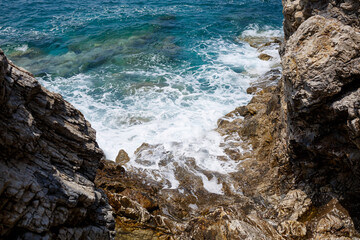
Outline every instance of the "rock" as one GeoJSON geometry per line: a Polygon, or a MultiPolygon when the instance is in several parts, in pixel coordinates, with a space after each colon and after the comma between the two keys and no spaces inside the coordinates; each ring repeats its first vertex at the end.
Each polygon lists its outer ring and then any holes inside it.
{"type": "Polygon", "coordinates": [[[249,89],[248,87],[246,91],[247,93],[248,94],[252,94],[256,93],[257,89],[257,87],[249,87],[249,89]]]}
{"type": "Polygon", "coordinates": [[[323,16],[330,19],[336,19],[344,24],[352,27],[359,28],[360,24],[359,17],[360,13],[359,12],[360,5],[359,1],[355,0],[338,1],[324,0],[320,1],[306,0],[282,0],[283,6],[285,39],[288,39],[297,29],[302,23],[312,16],[317,15],[323,16]]]}
{"type": "MultiPolygon", "coordinates": [[[[359,26],[352,14],[358,15],[351,6],[343,18],[333,19],[334,9],[327,15],[325,11],[317,11],[314,7],[311,12],[296,13],[292,19],[285,16],[285,30],[287,37],[282,53],[283,76],[274,88],[265,85],[257,88],[256,94],[247,106],[238,107],[234,112],[244,117],[240,123],[228,120],[217,126],[221,134],[237,133],[241,140],[251,144],[250,157],[242,163],[243,171],[239,179],[244,195],[254,200],[257,211],[278,224],[277,230],[286,239],[333,239],[360,236],[355,229],[359,224],[359,178],[359,148],[358,139],[360,99],[359,94],[359,56],[360,43],[359,38],[359,26]],[[342,200],[333,205],[330,200],[335,197],[342,200]]],[[[338,6],[332,1],[305,1],[286,1],[299,11],[313,5],[319,6],[326,2],[338,6]]],[[[225,141],[235,142],[240,140],[233,137],[226,137],[225,141]]],[[[228,150],[230,156],[240,158],[240,155],[228,150]]],[[[358,6],[358,2],[348,1],[354,5],[358,6]]],[[[284,6],[284,11],[288,11],[288,6],[284,6]]]]}
{"type": "Polygon", "coordinates": [[[347,210],[341,205],[337,199],[331,199],[328,203],[311,212],[309,215],[310,217],[304,218],[306,224],[307,224],[309,231],[311,231],[314,238],[317,239],[324,239],[337,238],[346,236],[351,238],[355,237],[359,237],[359,235],[354,228],[354,224],[347,210]]]}
{"type": "Polygon", "coordinates": [[[297,30],[289,39],[286,44],[285,53],[282,59],[284,82],[288,112],[288,138],[290,150],[297,176],[309,182],[314,192],[321,192],[320,187],[330,185],[336,192],[341,193],[341,197],[347,207],[358,213],[360,211],[358,205],[353,202],[354,194],[359,198],[360,174],[360,133],[359,128],[360,114],[360,86],[358,81],[360,72],[360,31],[356,28],[346,25],[341,21],[320,16],[314,16],[309,18],[299,26],[297,30]],[[351,183],[348,179],[354,179],[351,183]]]}
{"type": "Polygon", "coordinates": [[[105,156],[95,141],[95,132],[80,112],[67,102],[58,94],[50,92],[41,86],[30,73],[8,61],[1,49],[0,51],[0,157],[0,238],[5,239],[56,239],[71,239],[84,237],[94,239],[111,239],[114,225],[111,208],[103,191],[95,187],[93,182],[100,160],[105,156]]]}
{"type": "Polygon", "coordinates": [[[128,155],[125,151],[126,150],[121,149],[118,154],[115,160],[116,163],[122,165],[123,165],[130,161],[130,159],[128,155]]]}
{"type": "Polygon", "coordinates": [[[263,53],[259,55],[258,58],[264,61],[268,61],[272,59],[272,57],[270,55],[263,53]]]}
{"type": "Polygon", "coordinates": [[[302,191],[298,189],[294,190],[290,190],[284,198],[282,199],[277,207],[278,215],[280,217],[285,217],[290,220],[295,221],[299,219],[310,207],[312,203],[311,199],[302,191]]]}
{"type": "Polygon", "coordinates": [[[282,222],[277,229],[279,233],[286,237],[293,239],[294,238],[298,238],[305,237],[307,232],[305,224],[297,221],[289,220],[288,221],[282,222]]]}
{"type": "Polygon", "coordinates": [[[240,209],[233,207],[227,208],[219,207],[219,208],[212,210],[203,217],[196,218],[190,222],[181,239],[250,239],[275,239],[279,240],[283,239],[281,236],[270,224],[263,220],[254,212],[247,215],[240,209]]]}
{"type": "MultiPolygon", "coordinates": [[[[359,217],[360,209],[356,199],[360,199],[360,194],[358,190],[360,186],[360,147],[359,143],[360,135],[359,129],[360,113],[360,87],[359,83],[360,69],[360,28],[359,15],[360,2],[355,0],[339,1],[283,0],[284,10],[284,29],[286,41],[282,51],[283,78],[282,83],[286,105],[282,105],[286,114],[286,122],[288,151],[291,168],[295,177],[294,186],[300,187],[306,194],[311,195],[312,202],[318,206],[326,204],[329,200],[335,197],[340,200],[341,207],[346,208],[354,223],[359,228],[359,217]]],[[[349,233],[342,233],[340,229],[347,222],[346,218],[333,217],[329,216],[317,223],[323,226],[318,229],[312,228],[314,235],[323,238],[346,236],[349,233]],[[328,236],[320,231],[327,232],[328,236]]]]}
{"type": "Polygon", "coordinates": [[[98,171],[95,182],[97,186],[103,188],[109,199],[109,201],[114,210],[116,221],[116,225],[115,229],[116,233],[116,239],[166,239],[172,235],[168,226],[162,222],[164,220],[159,221],[157,217],[163,217],[158,215],[159,203],[158,193],[162,187],[159,183],[150,180],[140,174],[134,174],[130,172],[127,172],[120,166],[111,161],[102,161],[101,167],[98,171]]]}
{"type": "Polygon", "coordinates": [[[262,49],[267,47],[273,44],[279,44],[282,42],[280,38],[275,37],[257,36],[239,36],[238,40],[242,42],[244,42],[248,43],[251,47],[259,49],[262,49]]]}

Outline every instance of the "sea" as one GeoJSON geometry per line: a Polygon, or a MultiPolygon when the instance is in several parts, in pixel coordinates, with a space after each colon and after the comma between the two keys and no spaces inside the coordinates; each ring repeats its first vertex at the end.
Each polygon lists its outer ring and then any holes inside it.
{"type": "MultiPolygon", "coordinates": [[[[248,103],[252,96],[245,92],[250,84],[275,67],[279,67],[280,59],[276,47],[268,48],[262,51],[272,57],[268,62],[259,59],[259,49],[251,45],[247,39],[283,37],[282,24],[283,19],[281,0],[89,0],[14,0],[0,2],[0,47],[13,62],[33,73],[42,85],[50,90],[59,93],[69,102],[82,112],[97,133],[97,140],[108,160],[115,160],[120,149],[124,149],[130,156],[130,162],[125,166],[142,169],[156,169],[160,175],[170,181],[169,188],[177,188],[177,183],[171,167],[161,168],[154,150],[148,158],[151,163],[145,165],[136,161],[135,150],[144,143],[160,146],[163,151],[171,152],[178,162],[185,157],[193,157],[200,168],[225,174],[234,170],[238,163],[218,159],[225,153],[220,144],[225,140],[216,132],[217,120],[237,107],[248,103]]],[[[221,194],[221,186],[213,179],[208,181],[203,177],[205,187],[208,191],[221,194]]]]}

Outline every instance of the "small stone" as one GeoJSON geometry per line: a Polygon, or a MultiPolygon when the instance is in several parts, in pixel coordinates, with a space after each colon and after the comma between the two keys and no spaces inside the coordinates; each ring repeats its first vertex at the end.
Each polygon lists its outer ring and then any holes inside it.
{"type": "Polygon", "coordinates": [[[118,164],[124,165],[126,163],[130,161],[130,159],[128,155],[125,151],[126,150],[121,149],[118,154],[115,161],[118,164]]]}
{"type": "Polygon", "coordinates": [[[259,55],[258,58],[264,61],[268,61],[272,59],[272,57],[270,55],[263,53],[259,55]]]}

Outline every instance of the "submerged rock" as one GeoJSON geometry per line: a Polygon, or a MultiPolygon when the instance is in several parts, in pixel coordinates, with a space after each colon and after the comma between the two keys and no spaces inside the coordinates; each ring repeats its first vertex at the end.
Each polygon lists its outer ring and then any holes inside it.
{"type": "Polygon", "coordinates": [[[260,50],[274,44],[278,45],[281,44],[281,39],[277,37],[258,36],[239,36],[238,41],[245,42],[249,44],[252,47],[260,50]]]}
{"type": "Polygon", "coordinates": [[[80,112],[67,102],[60,95],[48,91],[39,84],[32,74],[17,66],[7,59],[0,49],[0,107],[1,111],[0,120],[0,239],[111,239],[114,223],[111,208],[103,191],[95,187],[93,181],[100,161],[104,156],[102,151],[98,146],[95,140],[95,132],[80,112]]]}

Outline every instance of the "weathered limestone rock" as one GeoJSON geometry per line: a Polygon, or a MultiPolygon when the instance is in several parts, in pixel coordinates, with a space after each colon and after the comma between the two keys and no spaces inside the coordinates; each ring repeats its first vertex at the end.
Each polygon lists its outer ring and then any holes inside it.
{"type": "MultiPolygon", "coordinates": [[[[331,196],[344,197],[327,185],[327,181],[321,180],[321,174],[313,181],[308,182],[299,174],[303,171],[309,172],[309,168],[314,166],[310,161],[300,165],[292,163],[296,159],[289,158],[286,141],[287,137],[286,104],[284,100],[282,81],[278,87],[267,87],[258,92],[247,106],[240,107],[229,114],[229,122],[225,118],[219,121],[219,132],[225,135],[230,135],[227,139],[230,143],[236,140],[232,135],[238,136],[252,146],[250,153],[242,163],[243,169],[238,178],[245,197],[251,199],[250,204],[263,219],[275,225],[278,233],[285,239],[349,239],[360,236],[355,229],[356,211],[354,215],[348,212],[336,198],[331,199],[331,196]],[[237,114],[244,117],[240,121],[236,118],[237,114]],[[316,184],[321,185],[320,189],[316,191],[316,184]]],[[[310,173],[323,172],[321,168],[316,168],[310,173]]],[[[235,158],[243,159],[240,154],[236,155],[232,154],[235,158]]],[[[357,204],[357,200],[349,199],[353,203],[357,204]]]]}
{"type": "Polygon", "coordinates": [[[80,112],[67,102],[58,94],[52,93],[42,87],[30,73],[12,64],[0,49],[0,197],[0,238],[13,239],[110,239],[114,223],[111,208],[103,191],[95,188],[93,181],[100,161],[103,157],[103,153],[95,141],[95,132],[80,112]]]}
{"type": "Polygon", "coordinates": [[[330,18],[335,19],[342,22],[343,24],[358,28],[360,27],[360,22],[359,18],[360,14],[360,4],[358,0],[344,0],[340,1],[330,0],[282,0],[283,6],[284,21],[284,25],[285,39],[288,39],[297,29],[302,23],[310,17],[316,15],[320,15],[330,19],[330,18]]]}
{"type": "Polygon", "coordinates": [[[115,160],[116,163],[120,164],[124,164],[128,162],[129,160],[130,162],[130,159],[128,155],[125,151],[126,150],[121,149],[118,154],[115,160]]]}
{"type": "Polygon", "coordinates": [[[336,192],[342,203],[349,211],[358,226],[360,207],[358,203],[360,196],[360,111],[360,33],[358,28],[349,26],[340,21],[319,16],[313,16],[302,23],[289,39],[286,44],[285,53],[282,59],[285,95],[288,107],[288,140],[294,170],[300,182],[306,181],[310,187],[307,191],[311,192],[319,198],[326,196],[325,192],[336,192]]]}

